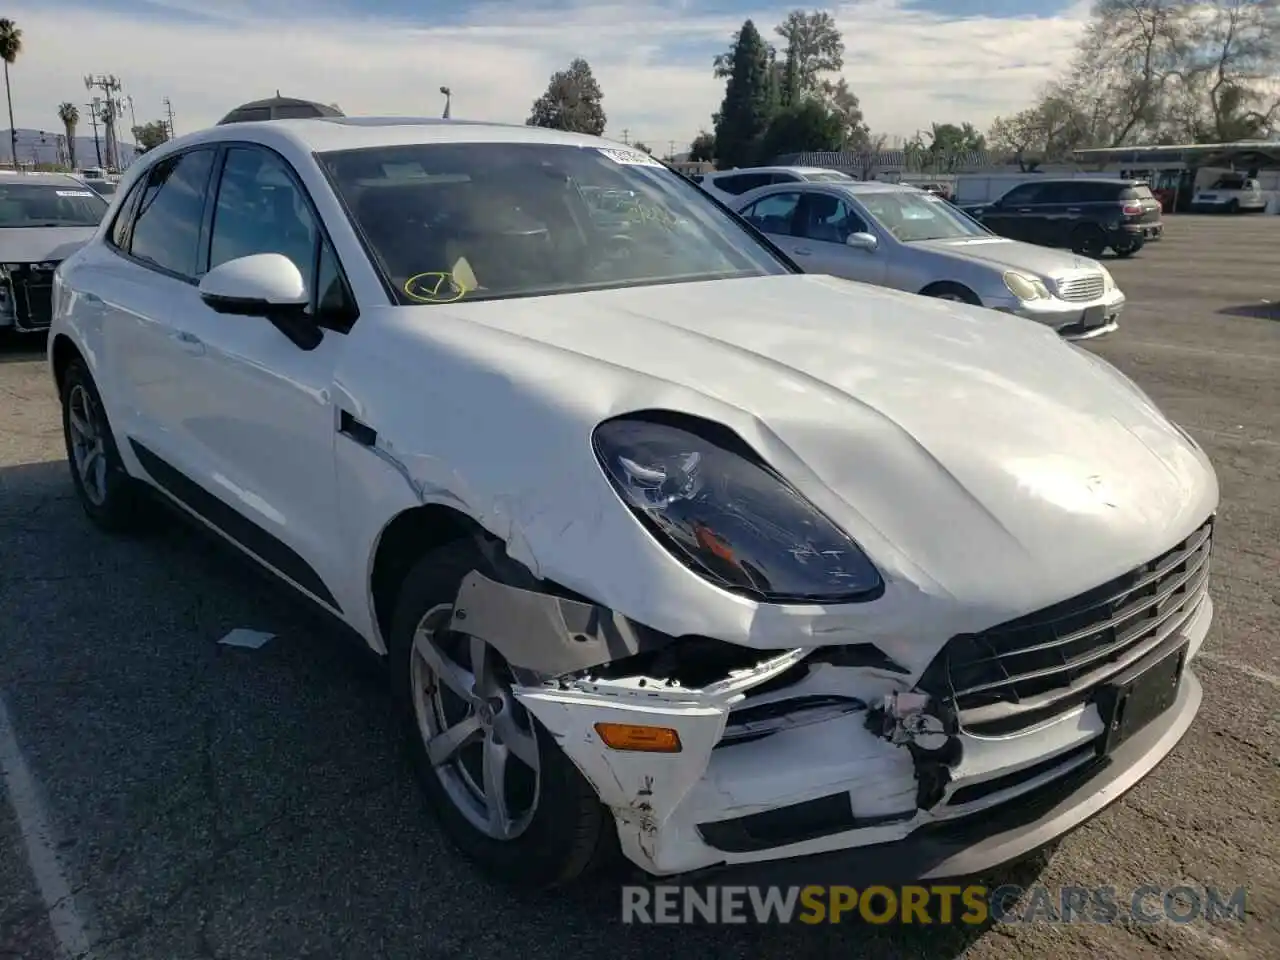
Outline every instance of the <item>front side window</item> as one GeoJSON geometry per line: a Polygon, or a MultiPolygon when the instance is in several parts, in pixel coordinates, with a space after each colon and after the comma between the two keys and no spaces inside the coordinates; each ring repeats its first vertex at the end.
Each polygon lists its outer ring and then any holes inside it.
{"type": "Polygon", "coordinates": [[[612,148],[536,143],[436,143],[323,153],[318,158],[401,305],[510,298],[608,288],[783,274],[793,272],[735,218],[721,210],[687,180],[644,155],[612,148]]]}
{"type": "Polygon", "coordinates": [[[55,227],[97,227],[109,207],[107,202],[87,187],[74,184],[38,184],[0,181],[0,229],[55,227]]]}
{"type": "Polygon", "coordinates": [[[317,227],[309,206],[281,160],[266,151],[250,148],[231,148],[227,152],[217,196],[210,238],[210,269],[234,259],[264,253],[277,253],[290,258],[309,284],[314,261],[317,227]]]}
{"type": "Polygon", "coordinates": [[[197,274],[198,249],[205,195],[214,156],[213,149],[197,149],[160,161],[148,174],[132,225],[129,252],[136,258],[183,277],[194,278],[197,274]]]}
{"type": "Polygon", "coordinates": [[[941,198],[922,192],[902,190],[860,195],[859,199],[866,211],[884,229],[901,242],[915,242],[940,239],[954,239],[989,235],[989,231],[941,198]]]}
{"type": "Polygon", "coordinates": [[[1028,184],[1014,188],[1004,195],[1000,202],[1003,206],[1026,205],[1037,201],[1043,190],[1043,184],[1028,184]]]}
{"type": "Polygon", "coordinates": [[[844,244],[852,233],[867,232],[866,225],[845,201],[829,194],[809,194],[800,234],[805,238],[821,242],[844,244]]]}

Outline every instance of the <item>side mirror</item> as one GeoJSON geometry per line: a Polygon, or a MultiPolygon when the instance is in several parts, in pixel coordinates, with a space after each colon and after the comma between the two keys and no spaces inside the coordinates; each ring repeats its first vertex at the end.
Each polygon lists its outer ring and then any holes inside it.
{"type": "Polygon", "coordinates": [[[277,253],[262,253],[234,259],[217,266],[204,275],[199,284],[199,295],[207,305],[219,313],[265,318],[302,350],[313,350],[323,338],[323,331],[305,315],[311,301],[302,273],[289,258],[277,253]]]}
{"type": "Polygon", "coordinates": [[[859,249],[869,252],[874,252],[878,247],[878,238],[872,234],[865,232],[856,232],[849,235],[846,240],[846,244],[852,248],[859,249]]]}

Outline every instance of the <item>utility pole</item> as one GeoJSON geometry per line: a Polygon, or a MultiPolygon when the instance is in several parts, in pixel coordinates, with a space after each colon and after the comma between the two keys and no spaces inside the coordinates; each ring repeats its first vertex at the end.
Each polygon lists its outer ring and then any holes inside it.
{"type": "Polygon", "coordinates": [[[104,106],[102,119],[107,147],[107,168],[119,167],[118,141],[116,128],[117,104],[122,85],[118,77],[114,75],[87,75],[84,79],[86,90],[102,89],[104,106]]]}
{"type": "Polygon", "coordinates": [[[99,98],[95,97],[92,102],[88,104],[90,120],[92,127],[96,158],[98,167],[102,168],[102,154],[98,128],[98,114],[100,106],[100,102],[99,98]]]}
{"type": "Polygon", "coordinates": [[[170,99],[168,96],[163,98],[162,102],[166,109],[167,115],[168,138],[172,139],[176,137],[176,132],[174,126],[174,115],[170,99]]]}
{"type": "Polygon", "coordinates": [[[630,145],[629,132],[629,128],[624,128],[622,132],[623,139],[625,144],[630,145]]]}
{"type": "Polygon", "coordinates": [[[669,140],[669,144],[668,159],[673,161],[675,158],[675,140],[669,140]]]}

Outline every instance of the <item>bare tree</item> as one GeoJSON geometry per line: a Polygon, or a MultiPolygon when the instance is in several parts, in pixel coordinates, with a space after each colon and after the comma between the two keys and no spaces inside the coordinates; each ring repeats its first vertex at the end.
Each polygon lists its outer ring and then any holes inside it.
{"type": "Polygon", "coordinates": [[[1212,134],[1220,142],[1263,135],[1273,126],[1280,113],[1280,95],[1275,86],[1280,70],[1280,3],[1275,0],[1209,0],[1199,6],[1196,15],[1190,18],[1191,60],[1186,75],[1189,88],[1201,87],[1212,125],[1212,134]]]}
{"type": "Polygon", "coordinates": [[[858,153],[858,162],[861,179],[865,181],[873,178],[879,164],[880,158],[887,138],[884,134],[874,135],[867,133],[858,153]]]}

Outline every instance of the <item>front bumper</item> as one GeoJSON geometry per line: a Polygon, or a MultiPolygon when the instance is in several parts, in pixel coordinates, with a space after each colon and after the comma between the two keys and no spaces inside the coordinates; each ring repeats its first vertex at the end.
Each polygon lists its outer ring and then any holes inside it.
{"type": "Polygon", "coordinates": [[[804,649],[783,651],[700,690],[634,676],[624,680],[580,679],[517,688],[517,697],[547,728],[615,816],[622,848],[632,862],[653,876],[702,876],[702,872],[792,861],[806,883],[819,882],[809,870],[830,870],[846,883],[854,869],[887,882],[885,874],[917,879],[961,876],[1021,857],[1081,824],[1138,782],[1177,744],[1200,707],[1200,684],[1185,666],[1199,652],[1213,615],[1208,593],[1192,603],[1173,640],[1187,645],[1177,700],[1112,753],[1102,753],[1110,728],[1097,701],[1090,700],[1023,731],[1001,734],[957,732],[948,742],[947,774],[935,780],[936,763],[920,754],[924,740],[900,741],[885,736],[874,714],[886,698],[909,699],[908,677],[882,666],[824,662],[781,688],[776,682],[806,659],[804,649]],[[600,723],[659,725],[677,730],[682,749],[669,755],[607,749],[596,730],[600,723]],[[743,736],[743,714],[783,702],[821,704],[807,715],[793,706],[789,723],[758,737],[743,736]]]}
{"type": "Polygon", "coordinates": [[[984,305],[1052,327],[1065,339],[1074,341],[1092,339],[1118,330],[1118,320],[1126,304],[1125,295],[1117,289],[1095,300],[1086,302],[1071,302],[1056,298],[1022,302],[1011,296],[987,301],[984,305]]]}

